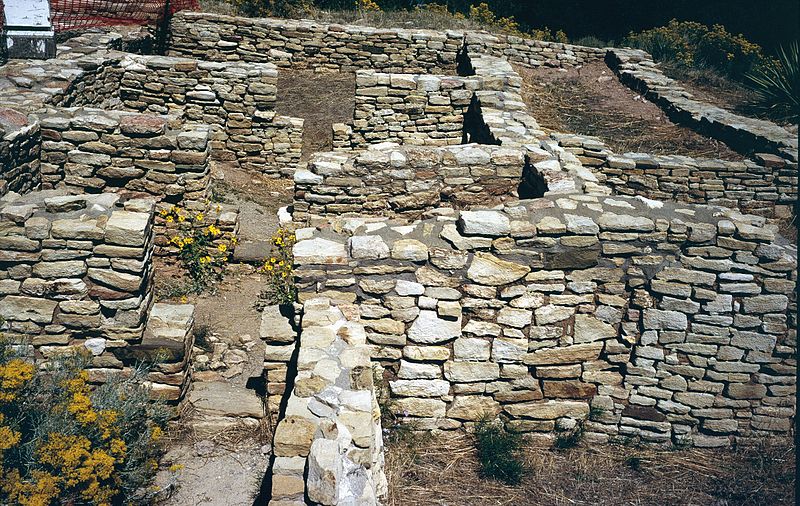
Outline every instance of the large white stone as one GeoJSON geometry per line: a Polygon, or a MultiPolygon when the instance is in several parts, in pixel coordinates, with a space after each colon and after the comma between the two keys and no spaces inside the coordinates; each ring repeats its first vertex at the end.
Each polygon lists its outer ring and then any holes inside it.
{"type": "Polygon", "coordinates": [[[476,252],[467,272],[467,277],[475,282],[492,286],[497,286],[507,284],[518,280],[524,277],[530,271],[529,267],[500,259],[488,253],[480,252],[476,252]]]}
{"type": "Polygon", "coordinates": [[[454,320],[446,320],[439,318],[435,311],[427,310],[421,310],[417,318],[408,330],[408,336],[410,340],[418,343],[429,344],[433,344],[448,341],[461,335],[461,318],[454,320]]]}
{"type": "Polygon", "coordinates": [[[362,259],[381,259],[389,257],[389,247],[381,237],[376,235],[368,236],[354,236],[349,239],[350,254],[353,258],[362,259]]]}
{"type": "Polygon", "coordinates": [[[462,211],[458,221],[458,225],[462,234],[473,235],[498,236],[506,235],[510,233],[510,220],[506,214],[496,211],[487,211],[462,211]]]}
{"type": "Polygon", "coordinates": [[[347,262],[347,255],[344,244],[337,242],[321,238],[298,241],[293,248],[293,254],[296,262],[300,264],[343,264],[347,262]]]}

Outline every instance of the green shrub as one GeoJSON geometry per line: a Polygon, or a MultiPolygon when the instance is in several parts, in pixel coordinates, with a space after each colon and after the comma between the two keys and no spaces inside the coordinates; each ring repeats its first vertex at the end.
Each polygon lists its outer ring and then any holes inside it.
{"type": "Polygon", "coordinates": [[[257,16],[261,17],[266,16],[297,17],[305,13],[312,7],[313,3],[311,0],[230,0],[240,15],[257,16]]]}
{"type": "Polygon", "coordinates": [[[499,480],[511,485],[519,484],[527,471],[522,458],[522,448],[525,440],[521,434],[507,432],[500,421],[492,421],[488,419],[483,419],[476,425],[475,432],[478,455],[482,475],[489,478],[499,480]]]}
{"type": "Polygon", "coordinates": [[[730,34],[722,25],[707,26],[697,22],[687,21],[679,21],[672,19],[667,26],[658,27],[637,33],[631,33],[625,40],[625,44],[642,49],[650,53],[656,61],[666,61],[678,63],[689,67],[706,68],[713,68],[731,77],[739,79],[763,61],[763,53],[761,47],[745,39],[743,35],[730,34]]]}
{"type": "Polygon", "coordinates": [[[600,48],[605,48],[613,45],[613,42],[608,42],[601,39],[593,35],[588,35],[590,36],[585,36],[572,41],[572,44],[580,46],[600,48]]]}
{"type": "Polygon", "coordinates": [[[784,120],[788,120],[795,124],[800,121],[800,58],[798,44],[796,40],[786,48],[780,47],[777,52],[777,60],[767,62],[747,75],[747,84],[754,92],[756,96],[756,107],[773,117],[784,120]]]}
{"type": "Polygon", "coordinates": [[[143,385],[144,369],[138,369],[129,377],[115,376],[103,385],[91,390],[87,372],[82,369],[87,359],[79,357],[61,359],[52,363],[46,371],[42,371],[14,353],[10,344],[0,339],[0,504],[16,504],[24,506],[43,506],[59,504],[84,504],[107,505],[146,500],[151,491],[146,488],[154,476],[162,450],[160,441],[169,413],[164,404],[149,400],[149,392],[143,385]]]}

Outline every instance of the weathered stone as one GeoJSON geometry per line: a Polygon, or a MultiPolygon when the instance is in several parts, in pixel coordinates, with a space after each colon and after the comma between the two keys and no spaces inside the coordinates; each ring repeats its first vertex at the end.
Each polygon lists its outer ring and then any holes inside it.
{"type": "Polygon", "coordinates": [[[470,235],[499,236],[510,234],[510,221],[506,214],[495,211],[462,211],[459,216],[458,224],[461,234],[470,235]]]}
{"type": "Polygon", "coordinates": [[[529,267],[502,260],[488,253],[476,252],[467,272],[467,277],[475,282],[492,286],[497,286],[507,284],[522,278],[530,271],[529,267]]]}
{"type": "Polygon", "coordinates": [[[408,338],[413,342],[425,344],[435,344],[451,340],[461,334],[461,322],[460,318],[455,320],[447,320],[439,318],[435,311],[425,310],[421,310],[418,317],[412,324],[408,331],[408,338]]]}

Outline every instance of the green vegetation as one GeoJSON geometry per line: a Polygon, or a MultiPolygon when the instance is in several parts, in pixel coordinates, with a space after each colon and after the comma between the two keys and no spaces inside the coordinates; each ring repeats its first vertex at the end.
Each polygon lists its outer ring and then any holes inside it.
{"type": "Polygon", "coordinates": [[[500,480],[510,485],[518,485],[527,472],[523,459],[523,445],[525,440],[522,434],[507,432],[501,421],[494,421],[484,418],[475,426],[475,434],[481,473],[488,478],[500,480]]]}
{"type": "Polygon", "coordinates": [[[736,35],[729,33],[722,25],[707,26],[693,21],[678,21],[673,19],[667,25],[636,33],[632,33],[625,39],[624,44],[643,49],[651,54],[656,61],[676,62],[688,67],[713,69],[735,79],[739,79],[764,61],[763,51],[761,47],[747,40],[740,34],[736,35]]]}
{"type": "Polygon", "coordinates": [[[17,347],[0,339],[0,503],[27,506],[44,506],[58,504],[83,504],[106,505],[145,501],[155,492],[147,489],[158,467],[158,459],[163,452],[161,438],[170,413],[163,403],[150,400],[149,390],[143,384],[145,369],[141,367],[126,377],[117,374],[96,389],[89,386],[89,374],[83,369],[88,357],[77,356],[54,361],[44,372],[14,353],[17,347]]]}
{"type": "Polygon", "coordinates": [[[800,122],[800,59],[798,43],[793,41],[787,48],[780,47],[777,52],[777,60],[769,62],[757,68],[751,73],[747,75],[747,83],[756,96],[756,107],[770,116],[790,121],[795,124],[800,122]]]}

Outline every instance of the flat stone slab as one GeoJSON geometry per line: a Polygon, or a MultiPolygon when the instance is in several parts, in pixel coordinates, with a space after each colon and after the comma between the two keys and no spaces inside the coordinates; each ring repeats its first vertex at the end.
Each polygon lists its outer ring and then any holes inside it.
{"type": "Polygon", "coordinates": [[[243,418],[241,417],[261,418],[265,416],[262,400],[252,391],[240,386],[236,386],[223,382],[196,382],[188,397],[189,401],[199,414],[206,415],[243,418]]]}

